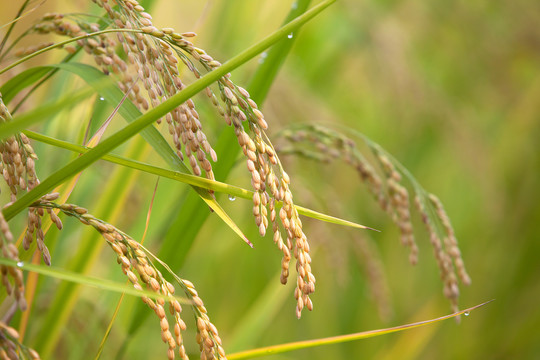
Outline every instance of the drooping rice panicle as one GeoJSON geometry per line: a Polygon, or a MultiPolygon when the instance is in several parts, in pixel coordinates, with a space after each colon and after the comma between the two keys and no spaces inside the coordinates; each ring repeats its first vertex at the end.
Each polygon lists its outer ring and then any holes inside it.
{"type": "Polygon", "coordinates": [[[418,247],[416,243],[411,218],[409,192],[403,183],[404,176],[412,183],[415,197],[414,203],[422,218],[424,225],[427,230],[444,286],[444,295],[450,300],[453,310],[458,311],[457,300],[459,296],[458,277],[464,285],[469,285],[471,281],[466,271],[452,226],[440,200],[432,194],[428,195],[408,172],[377,145],[365,137],[361,138],[373,156],[371,163],[359,150],[354,140],[339,132],[320,125],[311,124],[293,129],[289,129],[283,132],[284,136],[289,142],[288,146],[279,150],[285,154],[296,154],[316,161],[329,162],[341,159],[357,171],[362,181],[375,198],[380,207],[390,215],[393,221],[399,227],[402,244],[410,248],[409,259],[413,265],[418,261],[418,247]],[[381,169],[382,177],[375,169],[381,169]],[[428,207],[434,210],[429,212],[428,207]]]}
{"type": "MultiPolygon", "coordinates": [[[[126,234],[115,227],[89,214],[86,209],[72,204],[57,204],[48,200],[41,199],[33,204],[33,207],[41,209],[58,209],[66,215],[77,218],[83,224],[92,226],[100,233],[117,256],[117,261],[121,266],[123,272],[135,288],[140,290],[144,288],[163,296],[155,300],[145,296],[141,298],[155,313],[159,320],[162,340],[168,347],[168,359],[175,359],[175,352],[183,359],[188,359],[184,345],[184,339],[181,333],[186,330],[186,325],[181,316],[182,306],[173,296],[176,292],[174,285],[167,281],[161,272],[153,262],[148,251],[139,243],[126,234]],[[170,319],[167,315],[167,308],[172,318],[172,328],[170,319]]],[[[191,302],[197,322],[197,342],[201,349],[201,358],[212,359],[225,359],[225,352],[216,327],[210,321],[204,304],[191,282],[183,279],[177,278],[186,295],[191,302]]]]}
{"type": "MultiPolygon", "coordinates": [[[[32,147],[28,138],[21,132],[0,141],[0,151],[1,155],[0,170],[6,183],[10,190],[12,202],[17,200],[17,197],[20,191],[30,191],[40,183],[35,171],[35,161],[37,157],[32,147]]],[[[41,219],[44,214],[43,209],[37,209],[30,207],[28,211],[28,223],[27,228],[23,242],[24,249],[28,251],[35,237],[38,250],[41,252],[43,260],[47,265],[51,265],[51,257],[48,249],[44,241],[44,233],[41,227],[41,219]]],[[[0,94],[0,122],[9,122],[12,118],[10,112],[3,102],[0,94]]],[[[51,218],[60,230],[62,226],[60,219],[51,210],[47,210],[51,218]]],[[[46,194],[42,199],[51,199],[52,194],[46,194]]]]}

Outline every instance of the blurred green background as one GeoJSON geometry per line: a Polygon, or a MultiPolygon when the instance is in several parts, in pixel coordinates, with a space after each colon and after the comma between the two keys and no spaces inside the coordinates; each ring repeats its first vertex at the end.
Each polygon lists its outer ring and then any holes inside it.
{"type": "MultiPolygon", "coordinates": [[[[465,308],[492,299],[497,300],[465,317],[460,324],[450,321],[397,334],[268,357],[274,359],[376,358],[381,359],[533,359],[540,358],[540,262],[540,189],[540,3],[528,0],[507,2],[479,1],[368,1],[340,0],[301,29],[294,37],[294,46],[263,105],[273,141],[278,141],[277,132],[292,123],[339,123],[360,131],[385,148],[404,164],[427,190],[439,196],[452,220],[473,284],[461,289],[460,305],[465,308]]],[[[279,286],[280,254],[268,236],[262,240],[254,226],[249,201],[219,199],[256,246],[250,250],[215,216],[210,215],[187,254],[179,275],[194,282],[228,349],[234,350],[394,326],[450,313],[427,235],[420,225],[415,228],[421,254],[417,266],[409,266],[407,250],[400,245],[398,232],[387,215],[378,208],[356,174],[343,164],[326,165],[287,157],[285,162],[297,203],[380,229],[381,233],[345,229],[306,218],[304,227],[314,249],[313,270],[317,280],[314,311],[295,319],[293,289],[279,286]],[[359,241],[367,241],[380,257],[388,288],[389,312],[381,318],[366,279],[365,259],[358,252],[359,241]],[[256,314],[268,314],[268,321],[257,320],[256,314]]],[[[151,10],[155,26],[197,32],[196,44],[223,62],[279,27],[293,2],[263,0],[165,1],[154,1],[151,10]]],[[[71,199],[140,240],[155,180],[151,175],[130,174],[115,216],[99,210],[95,187],[106,189],[108,177],[102,175],[121,171],[115,166],[102,163],[85,172],[71,199]]],[[[55,358],[83,359],[96,352],[119,295],[84,287],[55,350],[55,358]]],[[[177,209],[190,189],[162,178],[159,184],[146,242],[150,249],[157,252],[177,209]]],[[[165,354],[156,319],[151,314],[140,331],[131,336],[125,358],[156,358],[165,354]]],[[[91,231],[66,218],[65,227],[52,249],[55,266],[71,268],[70,258],[83,243],[81,237],[91,231]]],[[[139,299],[126,299],[102,357],[112,359],[125,339],[139,299]]],[[[27,339],[30,346],[45,332],[37,314],[48,307],[59,282],[47,279],[41,285],[27,339]]],[[[73,142],[84,123],[61,115],[39,130],[73,142]]],[[[60,166],[59,159],[68,159],[68,153],[38,145],[34,146],[41,160],[38,170],[42,178],[60,166]]],[[[110,251],[101,252],[89,273],[124,281],[110,251]]],[[[89,1],[75,0],[67,9],[64,1],[49,1],[35,12],[97,9],[89,1]]],[[[209,140],[230,129],[203,107],[209,140]]],[[[233,73],[235,82],[247,85],[258,63],[256,59],[233,73]]],[[[242,160],[225,182],[250,187],[242,160]]],[[[12,19],[17,3],[2,4],[2,24],[12,19]]],[[[192,329],[186,335],[188,350],[195,351],[192,329]]],[[[140,159],[160,164],[146,149],[140,159]]],[[[197,211],[208,211],[202,201],[197,211]]],[[[181,243],[183,233],[173,234],[181,243]]],[[[185,318],[192,320],[187,308],[185,318]]],[[[419,225],[417,213],[412,218],[419,225]]]]}

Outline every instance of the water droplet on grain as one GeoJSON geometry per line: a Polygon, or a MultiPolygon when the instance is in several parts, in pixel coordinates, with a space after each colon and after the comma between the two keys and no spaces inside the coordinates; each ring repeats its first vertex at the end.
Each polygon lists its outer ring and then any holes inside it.
{"type": "Polygon", "coordinates": [[[104,97],[99,97],[100,102],[101,101],[104,101],[105,100],[104,97]]]}
{"type": "Polygon", "coordinates": [[[16,263],[17,267],[21,267],[25,264],[21,261],[20,261],[16,263]]]}
{"type": "Polygon", "coordinates": [[[289,39],[293,38],[293,33],[289,33],[291,34],[287,34],[289,35],[287,36],[289,39]]]}
{"type": "Polygon", "coordinates": [[[232,195],[228,195],[228,199],[231,201],[235,201],[236,199],[236,197],[232,195]]]}
{"type": "Polygon", "coordinates": [[[465,316],[469,316],[470,315],[470,311],[469,313],[468,311],[464,313],[465,316]]]}

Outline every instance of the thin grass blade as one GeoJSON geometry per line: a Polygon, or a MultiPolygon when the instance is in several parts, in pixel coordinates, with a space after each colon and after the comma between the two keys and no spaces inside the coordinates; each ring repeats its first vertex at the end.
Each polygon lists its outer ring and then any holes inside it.
{"type": "Polygon", "coordinates": [[[226,357],[229,359],[244,359],[281,353],[302,349],[309,348],[358,340],[384,335],[436,323],[445,320],[459,316],[464,314],[467,315],[472,311],[487,304],[493,300],[444,316],[429,320],[422,321],[390,328],[368,331],[345,335],[289,343],[271,346],[230,354],[226,357]]]}

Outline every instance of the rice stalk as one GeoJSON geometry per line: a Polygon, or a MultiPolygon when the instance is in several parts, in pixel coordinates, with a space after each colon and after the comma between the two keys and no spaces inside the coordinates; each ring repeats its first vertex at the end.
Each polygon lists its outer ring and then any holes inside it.
{"type": "MultiPolygon", "coordinates": [[[[63,228],[60,219],[52,209],[59,211],[97,229],[115,253],[124,273],[135,288],[145,287],[169,299],[142,299],[158,316],[163,341],[168,345],[168,358],[187,358],[182,333],[186,327],[181,317],[182,308],[172,297],[175,290],[154,264],[159,263],[173,275],[192,302],[197,324],[197,341],[203,358],[226,358],[217,329],[209,320],[206,309],[192,283],[179,278],[163,263],[140,244],[114,226],[94,217],[76,205],[55,203],[58,194],[45,194],[46,189],[104,157],[113,149],[154,122],[163,124],[167,129],[177,157],[190,166],[191,172],[207,185],[209,197],[213,195],[214,185],[226,189],[228,184],[216,183],[212,164],[217,161],[218,155],[207,138],[205,121],[191,97],[201,90],[190,86],[186,71],[195,79],[207,79],[203,90],[217,112],[232,129],[244,158],[254,192],[249,193],[252,203],[252,214],[260,235],[265,236],[271,223],[274,243],[282,253],[280,281],[284,284],[289,280],[292,257],[296,260],[295,296],[297,318],[301,316],[303,309],[312,310],[313,306],[310,296],[315,290],[315,277],[312,272],[310,246],[299,217],[301,210],[294,204],[290,178],[283,166],[278,154],[295,153],[325,162],[341,158],[356,170],[382,209],[388,213],[400,231],[402,244],[409,248],[409,261],[415,265],[419,256],[411,219],[411,194],[404,180],[411,181],[416,206],[428,231],[444,285],[444,292],[457,311],[458,277],[465,284],[470,283],[450,221],[440,201],[434,195],[426,193],[402,166],[377,145],[365,140],[372,152],[370,161],[358,151],[353,141],[342,134],[316,126],[287,134],[293,146],[278,153],[267,134],[268,122],[249,92],[232,81],[229,71],[233,66],[225,67],[204,50],[194,45],[191,39],[197,34],[190,32],[178,33],[172,28],[159,28],[153,24],[151,15],[135,0],[93,0],[106,14],[101,23],[92,23],[87,17],[58,14],[46,14],[25,34],[60,35],[69,39],[60,43],[44,42],[14,53],[21,59],[0,71],[5,72],[39,54],[61,46],[71,55],[83,49],[104,74],[114,78],[120,88],[144,114],[131,126],[114,135],[67,166],[63,174],[54,173],[41,188],[34,167],[35,154],[25,134],[14,131],[0,142],[2,172],[16,206],[8,207],[0,219],[3,236],[0,240],[3,256],[18,262],[18,257],[7,222],[22,208],[29,207],[28,228],[22,245],[27,250],[35,240],[45,263],[50,265],[51,257],[45,243],[41,222],[46,210],[58,228],[63,228]],[[304,141],[315,146],[314,150],[299,144],[304,141]],[[167,303],[172,316],[164,314],[167,303]]],[[[7,291],[24,300],[23,278],[20,270],[2,265],[2,282],[17,289],[7,291]]],[[[1,122],[12,122],[12,116],[2,102],[1,122]]],[[[375,267],[371,266],[373,278],[378,276],[375,267]]]]}
{"type": "MultiPolygon", "coordinates": [[[[238,142],[244,153],[255,193],[253,197],[253,214],[261,236],[265,235],[269,223],[268,216],[273,225],[274,241],[283,253],[281,282],[286,283],[289,276],[289,265],[293,255],[296,260],[297,274],[295,296],[297,303],[296,313],[299,318],[304,306],[311,310],[313,306],[309,296],[314,291],[315,278],[311,272],[309,244],[293,202],[289,188],[290,180],[283,168],[265,131],[268,127],[264,116],[247,91],[232,82],[228,73],[218,80],[220,100],[208,86],[205,92],[228,124],[233,126],[238,142]],[[277,214],[275,201],[282,201],[284,205],[277,214]],[[277,219],[278,215],[286,235],[285,241],[277,219]]],[[[158,29],[152,24],[151,17],[136,1],[117,1],[117,7],[113,7],[106,1],[94,1],[103,8],[111,20],[110,25],[122,30],[140,29],[143,33],[117,33],[117,42],[121,45],[128,62],[124,62],[115,52],[116,42],[102,34],[97,38],[80,39],[76,42],[89,53],[106,74],[113,73],[118,75],[120,89],[134,89],[129,95],[136,105],[143,110],[155,107],[185,87],[178,70],[178,58],[196,78],[201,78],[201,71],[194,64],[198,65],[208,72],[222,66],[202,49],[196,47],[188,40],[194,33],[177,33],[171,28],[158,29]],[[143,87],[147,96],[141,95],[143,87]],[[133,78],[132,73],[138,74],[138,78],[133,78]],[[139,78],[142,86],[138,86],[139,78]]],[[[166,114],[165,118],[179,157],[183,159],[185,155],[195,175],[201,175],[201,167],[207,178],[214,180],[211,164],[207,158],[208,154],[213,161],[217,161],[217,155],[208,142],[193,101],[189,100],[166,114]]],[[[86,30],[96,33],[100,31],[96,24],[69,23],[61,14],[46,14],[34,28],[41,33],[54,33],[79,38],[89,34],[86,30]]]]}

